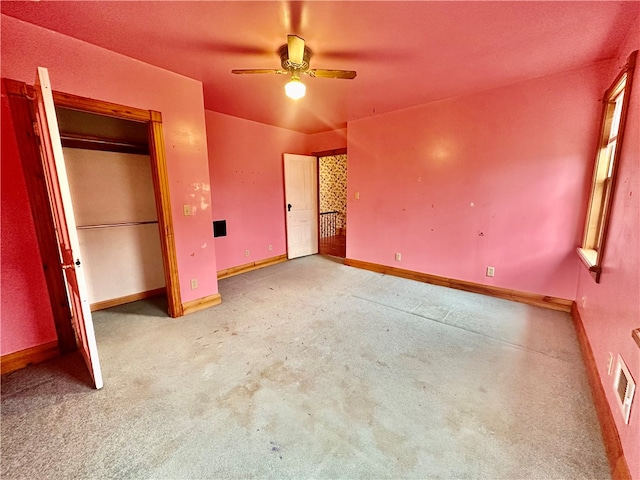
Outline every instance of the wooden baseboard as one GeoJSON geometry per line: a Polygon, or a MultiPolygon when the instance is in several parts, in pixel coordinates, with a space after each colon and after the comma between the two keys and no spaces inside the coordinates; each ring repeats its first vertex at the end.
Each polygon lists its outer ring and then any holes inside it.
{"type": "Polygon", "coordinates": [[[216,292],[216,294],[186,302],[182,304],[183,315],[186,315],[192,313],[220,304],[222,300],[220,294],[216,292]]]}
{"type": "Polygon", "coordinates": [[[405,278],[427,283],[486,295],[550,309],[568,312],[571,310],[572,300],[524,292],[459,280],[408,270],[362,261],[351,259],[345,259],[345,265],[368,270],[389,275],[405,278]]]}
{"type": "Polygon", "coordinates": [[[218,280],[230,277],[239,274],[262,268],[287,261],[287,254],[281,255],[260,260],[218,271],[217,276],[218,280]]]}
{"type": "Polygon", "coordinates": [[[613,415],[606,396],[598,371],[592,349],[579,312],[574,301],[571,308],[571,314],[585,365],[594,403],[601,428],[605,448],[609,462],[613,480],[631,480],[631,475],[626,461],[613,415]]]}
{"type": "Polygon", "coordinates": [[[4,355],[0,359],[0,366],[1,374],[9,373],[25,367],[30,364],[37,364],[60,355],[57,340],[39,345],[23,350],[4,355]]]}
{"type": "Polygon", "coordinates": [[[121,305],[156,296],[166,294],[166,287],[156,289],[125,296],[93,303],[90,306],[92,312],[116,306],[121,305]]]}

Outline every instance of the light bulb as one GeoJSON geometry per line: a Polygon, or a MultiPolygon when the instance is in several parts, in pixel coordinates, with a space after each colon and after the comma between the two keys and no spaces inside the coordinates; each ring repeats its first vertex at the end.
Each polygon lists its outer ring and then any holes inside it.
{"type": "Polygon", "coordinates": [[[285,91],[287,96],[295,100],[299,99],[305,96],[306,90],[306,86],[297,78],[292,78],[285,86],[285,91]]]}

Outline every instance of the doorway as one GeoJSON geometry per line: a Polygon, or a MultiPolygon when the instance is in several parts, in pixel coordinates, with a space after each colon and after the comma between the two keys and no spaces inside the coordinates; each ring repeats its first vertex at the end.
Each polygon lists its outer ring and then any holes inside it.
{"type": "Polygon", "coordinates": [[[313,156],[290,154],[283,154],[284,174],[287,250],[287,258],[291,259],[318,253],[318,207],[317,158],[313,156]]]}
{"type": "MultiPolygon", "coordinates": [[[[179,288],[176,251],[174,240],[164,144],[162,129],[162,117],[160,112],[139,109],[54,91],[53,96],[56,108],[74,110],[82,113],[100,115],[128,121],[142,123],[147,135],[147,144],[149,152],[151,173],[160,241],[160,247],[162,259],[168,304],[168,312],[171,317],[178,317],[183,315],[183,310],[179,288]]],[[[124,137],[124,143],[133,143],[128,138],[124,137]]]]}
{"type": "MultiPolygon", "coordinates": [[[[18,81],[3,79],[3,91],[7,92],[14,128],[20,147],[20,158],[27,186],[27,190],[51,306],[58,339],[59,353],[68,353],[77,350],[76,333],[73,322],[53,218],[38,141],[38,131],[35,127],[36,122],[34,101],[35,95],[34,87],[18,81]]],[[[153,188],[154,203],[157,214],[157,225],[169,313],[170,317],[178,317],[184,314],[180,295],[176,255],[162,126],[162,117],[160,112],[135,108],[54,91],[53,100],[55,107],[101,115],[117,119],[123,119],[139,123],[146,134],[153,188]]]]}
{"type": "Polygon", "coordinates": [[[56,111],[81,253],[84,261],[88,298],[92,312],[166,293],[149,151],[147,126],[143,123],[65,108],[57,106],[56,111]]]}
{"type": "Polygon", "coordinates": [[[320,207],[319,216],[319,253],[342,258],[346,258],[347,207],[347,157],[346,150],[318,155],[318,163],[319,203],[320,207]]]}

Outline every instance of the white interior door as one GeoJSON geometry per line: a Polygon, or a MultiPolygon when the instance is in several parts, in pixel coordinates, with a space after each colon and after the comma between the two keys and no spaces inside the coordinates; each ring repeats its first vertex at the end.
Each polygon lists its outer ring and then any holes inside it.
{"type": "Polygon", "coordinates": [[[84,266],[81,257],[69,186],[51,88],[47,68],[38,67],[35,89],[37,100],[36,109],[42,156],[50,201],[51,203],[62,263],[78,346],[86,362],[93,379],[95,388],[101,388],[103,384],[94,330],[85,280],[84,266]]]}
{"type": "Polygon", "coordinates": [[[317,157],[311,156],[288,154],[284,154],[285,194],[286,223],[287,233],[287,255],[289,259],[318,253],[318,204],[317,181],[317,157]]]}

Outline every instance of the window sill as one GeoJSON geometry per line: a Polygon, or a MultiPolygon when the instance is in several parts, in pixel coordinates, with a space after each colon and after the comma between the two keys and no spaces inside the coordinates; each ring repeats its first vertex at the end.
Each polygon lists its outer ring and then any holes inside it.
{"type": "Polygon", "coordinates": [[[590,249],[579,248],[577,250],[578,255],[582,262],[588,269],[591,272],[595,274],[596,283],[599,283],[599,279],[601,271],[601,267],[598,263],[598,254],[596,250],[590,249]]]}

